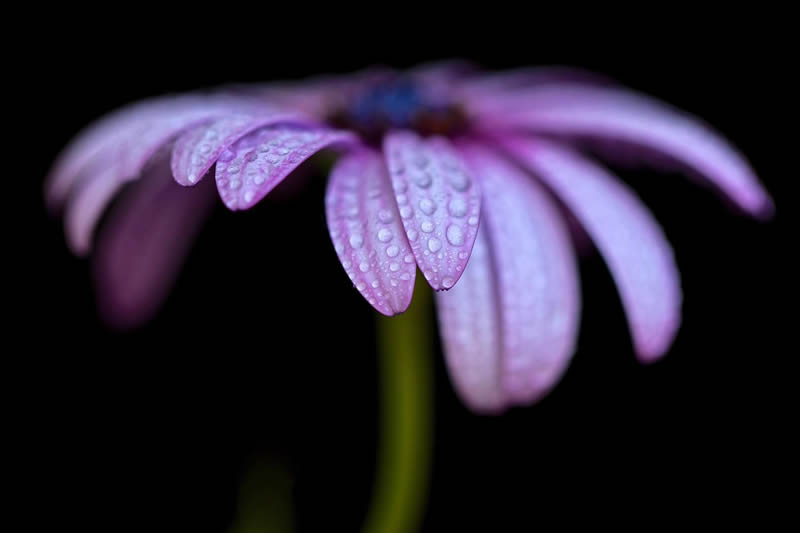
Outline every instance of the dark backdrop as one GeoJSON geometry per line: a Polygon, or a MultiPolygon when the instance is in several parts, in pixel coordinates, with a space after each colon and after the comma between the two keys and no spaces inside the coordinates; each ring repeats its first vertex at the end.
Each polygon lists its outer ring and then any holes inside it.
{"type": "MultiPolygon", "coordinates": [[[[199,240],[167,304],[150,325],[128,335],[109,332],[95,315],[88,263],[69,255],[59,221],[47,216],[41,201],[41,183],[57,151],[87,122],[129,101],[156,94],[230,82],[288,78],[357,69],[377,62],[402,67],[437,58],[466,57],[491,68],[560,63],[593,69],[696,114],[721,131],[745,153],[777,201],[777,217],[764,224],[733,213],[713,193],[676,174],[618,170],[656,213],[676,251],[684,287],[683,326],[668,357],[646,367],[635,362],[618,296],[602,261],[595,255],[581,264],[584,308],[578,350],[562,383],[539,404],[495,418],[474,417],[457,401],[438,352],[435,362],[435,449],[426,531],[460,530],[478,524],[517,523],[530,530],[542,517],[617,521],[643,509],[649,522],[769,518],[782,502],[771,493],[772,477],[788,475],[785,432],[797,420],[784,414],[792,392],[782,384],[783,365],[793,349],[780,343],[779,305],[794,293],[780,274],[781,248],[796,241],[779,233],[790,208],[786,182],[797,172],[779,161],[779,124],[791,120],[787,95],[788,39],[768,21],[690,24],[679,18],[664,31],[650,32],[656,15],[628,25],[635,33],[568,31],[538,19],[522,30],[493,24],[490,35],[439,22],[402,30],[318,33],[292,19],[238,11],[233,19],[212,12],[205,26],[182,28],[154,23],[155,13],[142,25],[124,30],[120,15],[111,23],[52,22],[38,34],[43,51],[11,54],[22,84],[27,139],[24,173],[11,178],[29,186],[23,199],[9,199],[29,220],[8,229],[23,240],[10,260],[23,267],[23,283],[10,282],[25,295],[10,325],[28,340],[9,355],[24,362],[26,385],[11,408],[31,427],[32,457],[28,477],[38,491],[29,518],[33,524],[46,517],[85,530],[223,531],[233,518],[241,475],[256,456],[275,456],[291,472],[297,528],[302,531],[357,530],[367,505],[372,480],[377,431],[377,379],[373,311],[351,287],[335,257],[324,224],[322,176],[290,200],[265,202],[250,212],[233,214],[219,208],[199,240]],[[441,33],[429,43],[419,34],[441,33]]],[[[791,302],[783,316],[797,315],[791,302]]]]}

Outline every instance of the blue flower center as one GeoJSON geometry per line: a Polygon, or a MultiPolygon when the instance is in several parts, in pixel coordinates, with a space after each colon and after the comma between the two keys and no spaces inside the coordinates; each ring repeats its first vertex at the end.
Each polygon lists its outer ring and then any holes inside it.
{"type": "Polygon", "coordinates": [[[376,83],[358,95],[334,114],[330,120],[334,125],[356,130],[368,141],[379,141],[385,132],[391,129],[411,129],[425,135],[437,134],[444,135],[452,135],[464,129],[466,125],[466,117],[459,107],[452,102],[434,98],[425,92],[423,87],[409,79],[395,79],[376,83]]]}

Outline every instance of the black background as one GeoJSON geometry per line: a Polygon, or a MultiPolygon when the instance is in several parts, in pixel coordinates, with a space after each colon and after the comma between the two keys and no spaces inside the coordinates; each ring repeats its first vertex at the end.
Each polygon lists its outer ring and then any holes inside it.
{"type": "Polygon", "coordinates": [[[797,242],[781,231],[792,208],[787,184],[798,171],[782,162],[782,126],[792,122],[786,71],[791,68],[789,39],[771,20],[689,22],[688,13],[655,32],[656,14],[625,26],[630,34],[595,26],[593,33],[535,19],[524,29],[497,24],[479,31],[457,24],[419,20],[415,31],[380,28],[375,21],[339,33],[331,21],[324,33],[294,17],[242,12],[210,13],[205,25],[185,20],[180,34],[151,12],[141,24],[123,29],[122,15],[107,23],[52,22],[35,35],[43,51],[12,57],[23,93],[25,148],[24,197],[8,199],[27,222],[8,227],[20,243],[11,259],[25,271],[11,289],[24,293],[10,325],[26,339],[8,355],[23,363],[24,385],[10,406],[25,424],[32,457],[24,467],[33,496],[29,524],[51,519],[81,530],[223,531],[233,519],[241,473],[259,455],[278,457],[292,473],[297,530],[358,530],[369,500],[377,434],[378,396],[373,312],[344,277],[326,233],[323,207],[324,177],[316,177],[299,195],[266,201],[250,212],[232,214],[220,207],[199,240],[168,302],[153,322],[139,331],[120,335],[105,328],[95,313],[88,263],[68,253],[59,221],[47,215],[41,199],[42,180],[57,153],[85,123],[127,102],[147,96],[234,81],[271,80],[358,69],[376,62],[402,67],[433,59],[462,56],[494,69],[541,64],[566,64],[595,70],[698,115],[723,133],[746,155],[776,200],[777,216],[765,224],[737,214],[711,192],[677,174],[618,170],[655,213],[676,251],[685,293],[682,328],[667,358],[646,367],[635,362],[618,296],[601,260],[596,255],[581,262],[584,311],[578,350],[562,383],[539,404],[497,418],[472,416],[454,396],[437,346],[434,462],[425,531],[461,530],[481,523],[500,531],[505,523],[531,530],[541,519],[691,523],[772,519],[786,502],[772,490],[789,472],[787,433],[797,418],[786,414],[793,391],[783,383],[785,361],[796,354],[780,339],[785,320],[796,316],[793,287],[786,284],[782,249],[797,242]]]}

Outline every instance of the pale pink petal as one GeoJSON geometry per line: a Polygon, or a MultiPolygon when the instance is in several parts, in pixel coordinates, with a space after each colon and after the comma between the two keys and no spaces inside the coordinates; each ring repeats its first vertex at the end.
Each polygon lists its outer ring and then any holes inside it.
{"type": "Polygon", "coordinates": [[[117,327],[126,328],[136,326],[150,318],[157,310],[173,284],[196,235],[217,201],[212,181],[188,190],[175,183],[170,174],[168,154],[164,153],[162,158],[149,167],[142,179],[131,185],[119,205],[115,206],[99,234],[93,260],[99,310],[106,321],[117,327]]]}
{"type": "Polygon", "coordinates": [[[743,209],[755,215],[768,215],[773,209],[773,202],[747,162],[727,141],[697,119],[650,98],[633,92],[608,88],[595,88],[564,84],[547,86],[529,91],[514,101],[518,104],[512,111],[486,114],[486,123],[523,128],[527,130],[550,133],[614,138],[641,145],[668,155],[699,172],[725,193],[743,209]]]}
{"type": "Polygon", "coordinates": [[[437,313],[447,367],[453,383],[460,397],[474,412],[495,413],[504,409],[506,405],[501,380],[502,350],[501,337],[501,325],[492,259],[484,223],[478,231],[470,259],[458,284],[449,291],[436,293],[437,313]]]}
{"type": "Polygon", "coordinates": [[[345,270],[358,291],[380,312],[389,316],[405,311],[410,303],[413,291],[416,269],[416,264],[402,226],[383,159],[377,152],[364,149],[345,156],[336,165],[330,176],[326,196],[326,212],[329,231],[337,254],[345,270]]]}
{"type": "Polygon", "coordinates": [[[436,290],[450,289],[458,281],[467,263],[477,232],[480,214],[480,190],[460,156],[445,139],[436,137],[424,141],[411,132],[396,132],[388,134],[384,143],[384,153],[388,164],[396,199],[404,228],[419,266],[429,284],[436,290]]]}
{"type": "Polygon", "coordinates": [[[496,298],[500,317],[502,354],[501,379],[507,403],[525,404],[536,401],[552,387],[563,373],[574,351],[578,330],[580,303],[577,266],[568,231],[562,215],[548,193],[530,177],[497,155],[487,150],[474,146],[463,149],[481,182],[484,193],[484,219],[495,268],[496,298]]]}
{"type": "Polygon", "coordinates": [[[647,361],[654,360],[664,354],[674,339],[680,323],[681,294],[679,273],[670,246],[656,221],[635,194],[605,170],[570,149],[542,140],[515,139],[507,142],[508,149],[552,188],[583,225],[604,257],[619,289],[639,358],[647,361]]]}
{"type": "Polygon", "coordinates": [[[255,105],[251,100],[221,95],[194,95],[163,97],[133,104],[113,113],[91,125],[72,142],[58,159],[50,173],[45,186],[48,203],[53,208],[59,208],[78,181],[93,178],[93,169],[101,170],[96,162],[113,159],[116,167],[113,174],[121,179],[136,177],[143,165],[161,145],[184,128],[196,123],[238,109],[253,109],[255,105]]]}
{"type": "Polygon", "coordinates": [[[180,185],[189,186],[196,184],[208,171],[223,151],[247,134],[259,128],[280,122],[295,121],[302,121],[300,114],[266,110],[256,115],[233,114],[215,120],[209,123],[204,123],[190,129],[181,135],[176,141],[172,152],[171,165],[174,178],[180,185]]]}
{"type": "Polygon", "coordinates": [[[92,240],[96,226],[106,208],[116,194],[125,184],[121,181],[113,179],[114,167],[110,165],[103,173],[96,175],[95,179],[90,180],[75,194],[75,198],[67,204],[64,216],[65,231],[68,245],[74,254],[83,256],[91,250],[92,240]]]}
{"type": "Polygon", "coordinates": [[[220,155],[216,165],[216,182],[219,193],[226,206],[232,210],[242,210],[250,208],[258,202],[304,161],[319,151],[330,146],[345,146],[357,144],[357,138],[351,133],[342,131],[286,126],[269,126],[255,131],[243,137],[220,155]]]}

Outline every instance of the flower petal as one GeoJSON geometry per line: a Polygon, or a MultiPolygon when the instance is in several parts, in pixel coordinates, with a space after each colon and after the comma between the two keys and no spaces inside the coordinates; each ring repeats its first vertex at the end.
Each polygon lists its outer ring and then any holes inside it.
{"type": "Polygon", "coordinates": [[[112,174],[123,179],[136,177],[144,164],[162,144],[187,127],[235,109],[253,108],[254,104],[248,100],[221,94],[211,96],[189,95],[178,97],[165,97],[143,101],[117,111],[91,125],[70,144],[59,158],[49,176],[46,185],[48,203],[54,208],[60,207],[74,186],[83,179],[92,179],[94,171],[102,169],[98,162],[111,161],[116,168],[112,174]]]}
{"type": "Polygon", "coordinates": [[[406,237],[394,199],[385,165],[380,155],[372,150],[361,150],[345,156],[338,162],[331,174],[326,194],[326,212],[329,231],[340,261],[359,292],[380,312],[389,316],[405,311],[410,304],[414,285],[416,264],[406,237]]]}
{"type": "Polygon", "coordinates": [[[679,273],[670,247],[658,224],[636,195],[605,170],[571,150],[548,141],[515,139],[506,143],[512,152],[553,189],[582,224],[605,258],[618,287],[628,318],[637,353],[643,361],[653,360],[665,354],[676,334],[680,323],[681,292],[679,273]]]}
{"type": "Polygon", "coordinates": [[[505,400],[501,380],[502,347],[501,342],[501,326],[492,260],[484,222],[478,231],[470,259],[458,284],[449,291],[436,293],[437,313],[448,370],[459,396],[474,411],[484,413],[496,413],[505,408],[505,400]]]}
{"type": "Polygon", "coordinates": [[[450,289],[458,281],[467,263],[477,232],[480,214],[480,194],[478,185],[470,176],[460,156],[444,138],[434,138],[422,141],[416,134],[408,132],[394,132],[387,136],[384,145],[384,152],[393,181],[393,187],[402,222],[418,264],[429,284],[436,290],[450,289]]]}
{"type": "Polygon", "coordinates": [[[179,187],[170,176],[168,152],[149,168],[142,179],[131,186],[118,205],[113,208],[98,237],[97,247],[93,257],[98,306],[104,319],[116,327],[127,328],[137,326],[151,317],[163,301],[172,285],[197,233],[216,203],[216,196],[212,182],[190,189],[179,187]]]}
{"type": "Polygon", "coordinates": [[[223,151],[247,134],[259,128],[279,122],[301,120],[300,115],[284,112],[267,110],[256,115],[235,114],[217,119],[210,123],[204,123],[190,129],[181,135],[176,141],[172,152],[171,165],[174,179],[181,185],[188,186],[196,184],[208,171],[223,151]]]}
{"type": "Polygon", "coordinates": [[[541,132],[615,138],[642,145],[668,155],[698,171],[724,192],[744,210],[759,216],[768,215],[773,209],[772,200],[760,183],[748,163],[728,142],[695,118],[675,110],[660,102],[629,91],[607,88],[591,88],[568,84],[548,86],[528,91],[517,99],[518,104],[513,111],[486,114],[488,120],[541,132]]]}
{"type": "Polygon", "coordinates": [[[502,380],[507,402],[521,404],[536,401],[550,389],[560,377],[573,353],[578,331],[580,302],[577,266],[567,227],[562,215],[546,191],[531,178],[493,152],[473,147],[466,152],[485,192],[485,220],[496,272],[498,300],[502,327],[502,380]]]}
{"type": "Polygon", "coordinates": [[[261,128],[243,137],[221,154],[216,164],[216,180],[218,191],[226,206],[232,210],[243,210],[252,207],[274,188],[290,173],[306,160],[317,152],[332,145],[345,145],[357,143],[357,138],[349,132],[288,126],[281,125],[261,128]]]}

